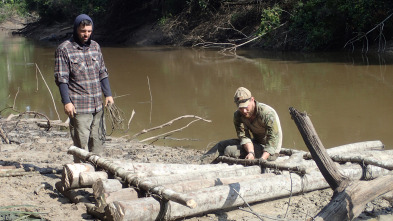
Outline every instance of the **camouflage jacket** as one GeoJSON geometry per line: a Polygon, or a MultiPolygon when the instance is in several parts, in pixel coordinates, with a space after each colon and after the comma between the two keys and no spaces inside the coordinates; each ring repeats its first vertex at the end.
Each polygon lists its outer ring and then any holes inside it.
{"type": "Polygon", "coordinates": [[[264,151],[265,151],[272,155],[280,152],[282,143],[282,132],[279,118],[275,110],[271,107],[265,104],[255,101],[256,107],[256,118],[251,121],[243,116],[238,110],[234,114],[234,124],[236,131],[237,135],[240,140],[241,145],[252,142],[250,133],[251,131],[254,141],[264,146],[264,151]]]}

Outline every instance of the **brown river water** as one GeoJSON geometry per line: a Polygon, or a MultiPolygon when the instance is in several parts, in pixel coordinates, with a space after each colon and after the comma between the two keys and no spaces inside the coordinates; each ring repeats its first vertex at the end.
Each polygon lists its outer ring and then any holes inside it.
{"type": "MultiPolygon", "coordinates": [[[[215,50],[204,50],[192,48],[158,47],[123,47],[102,46],[102,50],[109,73],[112,91],[117,105],[124,113],[124,125],[130,130],[116,130],[111,136],[131,136],[143,130],[161,125],[173,119],[186,115],[195,115],[213,122],[198,121],[191,123],[195,118],[186,118],[176,121],[171,125],[140,136],[140,140],[185,127],[184,129],[156,142],[157,145],[179,146],[205,150],[220,140],[236,137],[231,117],[236,108],[233,102],[233,96],[236,89],[241,86],[248,87],[256,99],[273,107],[279,114],[284,135],[283,147],[307,150],[300,134],[288,111],[289,106],[303,112],[307,112],[323,144],[327,148],[350,143],[373,140],[381,140],[389,150],[393,148],[393,56],[388,54],[365,54],[343,52],[317,53],[294,53],[268,52],[246,49],[239,49],[236,56],[222,54],[215,50]],[[128,125],[133,110],[135,114],[128,125]]],[[[0,35],[0,110],[9,105],[21,111],[28,110],[40,112],[53,119],[58,119],[51,96],[39,72],[40,70],[49,87],[61,120],[66,120],[57,86],[54,83],[53,71],[54,67],[54,52],[57,44],[44,44],[31,41],[24,38],[0,35]]],[[[11,113],[6,111],[3,115],[11,113]]]]}

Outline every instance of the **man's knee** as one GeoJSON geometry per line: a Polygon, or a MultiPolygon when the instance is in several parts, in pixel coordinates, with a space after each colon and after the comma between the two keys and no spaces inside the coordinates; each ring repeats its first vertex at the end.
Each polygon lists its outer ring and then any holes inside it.
{"type": "Polygon", "coordinates": [[[233,145],[229,145],[231,146],[227,146],[224,151],[223,155],[227,156],[232,157],[238,158],[240,155],[240,151],[238,147],[239,146],[233,145]]]}

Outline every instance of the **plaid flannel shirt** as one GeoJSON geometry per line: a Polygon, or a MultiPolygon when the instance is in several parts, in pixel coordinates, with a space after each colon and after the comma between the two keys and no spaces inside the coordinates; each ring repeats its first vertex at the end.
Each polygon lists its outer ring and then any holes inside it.
{"type": "Polygon", "coordinates": [[[92,40],[89,46],[79,46],[72,38],[59,45],[55,54],[55,71],[54,75],[56,84],[64,83],[68,84],[69,90],[69,96],[72,103],[73,103],[78,114],[95,113],[102,110],[102,90],[100,81],[108,76],[99,44],[92,40]]]}

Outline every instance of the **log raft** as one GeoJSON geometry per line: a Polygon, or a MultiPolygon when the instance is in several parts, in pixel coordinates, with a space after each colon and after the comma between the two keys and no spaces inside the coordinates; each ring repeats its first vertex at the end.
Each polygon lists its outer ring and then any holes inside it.
{"type": "MultiPolygon", "coordinates": [[[[96,201],[94,208],[90,203],[87,211],[98,218],[108,220],[153,220],[162,219],[173,220],[185,217],[197,215],[221,209],[228,209],[243,205],[245,200],[249,203],[259,202],[331,187],[330,183],[326,181],[314,160],[308,160],[307,152],[295,150],[284,150],[287,154],[283,154],[275,162],[264,162],[266,166],[282,172],[278,175],[271,173],[261,173],[264,164],[260,162],[245,162],[241,160],[227,159],[231,162],[210,165],[154,164],[134,163],[105,159],[75,147],[70,147],[69,153],[83,160],[87,169],[81,169],[79,173],[75,172],[75,177],[68,177],[74,183],[68,184],[71,190],[65,191],[64,185],[58,185],[66,195],[70,193],[75,193],[74,188],[86,188],[86,184],[81,184],[81,177],[98,173],[93,170],[99,170],[100,176],[93,181],[89,178],[89,187],[93,187],[93,194],[96,201]],[[187,206],[187,199],[193,199],[195,207],[187,206]],[[242,165],[228,165],[236,162],[242,165]],[[89,168],[95,164],[95,168],[89,168]],[[104,171],[109,175],[103,175],[104,171]]],[[[344,180],[370,180],[389,174],[393,160],[387,159],[393,152],[384,150],[380,141],[367,141],[329,149],[325,159],[346,164],[333,163],[341,174],[344,180]],[[354,163],[344,163],[352,160],[355,155],[346,151],[354,147],[358,156],[369,161],[354,160],[354,163]],[[346,158],[337,158],[345,153],[346,158]]],[[[85,202],[82,198],[73,202],[85,202]]],[[[72,173],[66,172],[68,176],[72,173]]]]}

